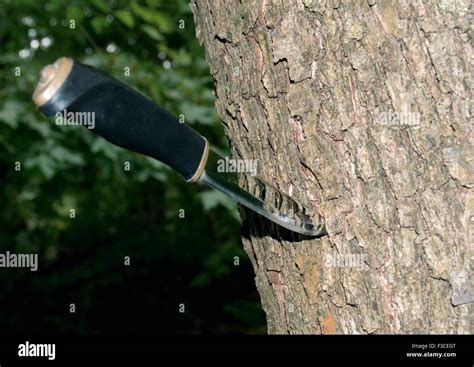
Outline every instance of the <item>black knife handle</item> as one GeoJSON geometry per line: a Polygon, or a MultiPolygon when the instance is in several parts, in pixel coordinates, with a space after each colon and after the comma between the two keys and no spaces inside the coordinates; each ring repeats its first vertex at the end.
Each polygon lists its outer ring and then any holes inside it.
{"type": "Polygon", "coordinates": [[[51,116],[64,111],[76,113],[92,113],[83,116],[93,116],[95,127],[93,131],[112,143],[121,147],[150,156],[166,164],[175,170],[185,179],[189,181],[194,181],[198,180],[204,168],[207,158],[209,148],[207,140],[187,125],[179,122],[177,118],[158,106],[152,101],[123,84],[117,80],[86,65],[67,59],[73,65],[56,91],[50,92],[50,96],[47,101],[40,105],[40,110],[46,115],[51,116]]]}

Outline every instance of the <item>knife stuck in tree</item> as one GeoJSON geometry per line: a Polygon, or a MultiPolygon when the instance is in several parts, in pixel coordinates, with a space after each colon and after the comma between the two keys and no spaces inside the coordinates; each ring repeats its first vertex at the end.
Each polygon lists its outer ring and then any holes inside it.
{"type": "Polygon", "coordinates": [[[248,190],[239,186],[236,172],[222,172],[218,167],[221,157],[209,147],[208,141],[194,130],[185,124],[147,98],[115,79],[89,66],[85,65],[63,56],[53,64],[47,66],[42,69],[39,82],[33,95],[33,100],[44,115],[51,116],[66,110],[75,113],[92,113],[96,119],[93,131],[115,145],[152,157],[164,163],[176,171],[188,182],[201,182],[227,195],[235,201],[289,230],[309,236],[321,236],[326,234],[324,219],[316,213],[309,214],[305,207],[272,185],[255,175],[241,172],[241,182],[248,190]]]}

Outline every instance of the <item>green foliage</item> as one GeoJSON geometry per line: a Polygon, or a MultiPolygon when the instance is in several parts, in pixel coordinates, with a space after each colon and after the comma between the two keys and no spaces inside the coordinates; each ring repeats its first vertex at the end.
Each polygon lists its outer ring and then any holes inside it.
{"type": "Polygon", "coordinates": [[[200,186],[187,184],[160,162],[116,147],[82,127],[56,125],[54,118],[45,118],[33,105],[31,98],[41,67],[65,55],[103,70],[146,95],[176,115],[180,115],[220,150],[227,151],[227,143],[215,112],[212,84],[202,50],[195,38],[192,16],[186,0],[171,2],[163,0],[132,1],[116,0],[69,1],[3,0],[0,9],[0,139],[0,251],[39,252],[40,271],[33,273],[16,269],[0,269],[0,333],[67,333],[112,333],[241,332],[261,330],[263,318],[253,282],[251,266],[241,248],[239,219],[235,204],[222,195],[200,186]],[[71,317],[67,313],[70,302],[75,302],[82,316],[71,317]],[[187,301],[190,306],[185,316],[177,313],[177,304],[187,301]],[[124,256],[131,256],[131,267],[124,267],[124,256]],[[240,256],[240,266],[233,266],[233,256],[240,256]],[[124,170],[124,162],[130,162],[130,171],[124,170]],[[70,209],[75,209],[75,218],[70,217],[70,209]],[[184,209],[184,219],[178,215],[184,209]],[[130,77],[123,72],[130,69],[130,77]],[[19,163],[22,170],[14,170],[19,163]]]}

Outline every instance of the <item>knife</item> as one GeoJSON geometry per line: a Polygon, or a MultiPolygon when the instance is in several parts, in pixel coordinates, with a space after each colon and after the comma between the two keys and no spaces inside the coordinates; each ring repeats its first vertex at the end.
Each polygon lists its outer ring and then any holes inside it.
{"type": "Polygon", "coordinates": [[[173,169],[189,182],[201,182],[225,194],[235,201],[289,230],[308,236],[321,236],[326,234],[324,218],[316,213],[308,214],[308,209],[275,187],[259,177],[247,172],[240,172],[241,181],[246,189],[239,186],[239,176],[234,172],[222,172],[222,157],[210,148],[208,141],[194,130],[144,96],[115,79],[93,68],[66,57],[61,57],[54,63],[46,66],[41,70],[40,79],[33,95],[33,101],[46,116],[52,116],[64,112],[85,116],[93,113],[95,125],[93,131],[115,145],[152,157],[164,163],[173,169]]]}

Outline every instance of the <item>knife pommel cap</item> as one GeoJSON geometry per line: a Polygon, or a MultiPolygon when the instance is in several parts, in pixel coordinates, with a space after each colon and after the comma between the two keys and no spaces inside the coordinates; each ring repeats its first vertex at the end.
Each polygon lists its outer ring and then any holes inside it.
{"type": "Polygon", "coordinates": [[[69,75],[72,69],[73,63],[72,59],[65,57],[61,57],[52,64],[45,66],[40,73],[40,79],[33,94],[33,101],[39,108],[45,104],[55,95],[69,75]]]}

